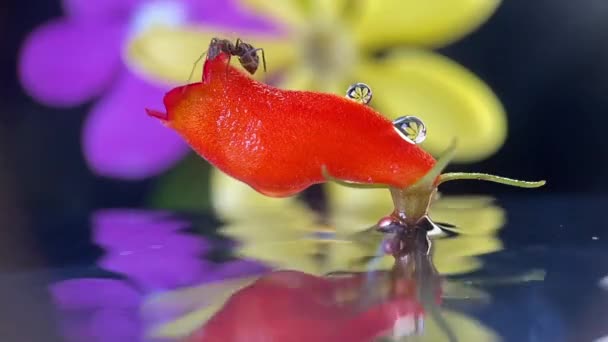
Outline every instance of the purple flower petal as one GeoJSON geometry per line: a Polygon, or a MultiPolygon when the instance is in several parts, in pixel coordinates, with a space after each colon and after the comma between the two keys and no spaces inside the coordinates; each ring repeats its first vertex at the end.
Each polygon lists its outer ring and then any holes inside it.
{"type": "Polygon", "coordinates": [[[126,342],[139,341],[139,338],[142,334],[140,321],[137,314],[138,310],[126,311],[103,309],[105,310],[100,310],[95,313],[90,323],[90,330],[93,336],[97,338],[96,341],[111,342],[126,342]]]}
{"type": "Polygon", "coordinates": [[[242,259],[244,260],[237,260],[220,264],[211,272],[205,273],[205,275],[201,282],[210,282],[229,279],[232,278],[254,275],[258,275],[269,271],[271,269],[257,261],[242,259]]]}
{"type": "Polygon", "coordinates": [[[94,1],[88,0],[62,0],[63,8],[67,15],[76,20],[97,21],[103,21],[107,22],[112,21],[120,21],[125,22],[129,19],[132,12],[141,1],[142,0],[98,0],[94,1]]]}
{"type": "Polygon", "coordinates": [[[138,318],[136,309],[129,310],[113,309],[101,309],[85,313],[76,313],[70,312],[61,314],[61,330],[66,341],[73,342],[95,341],[98,342],[135,342],[140,341],[140,337],[142,333],[141,323],[138,318]]]}
{"type": "Polygon", "coordinates": [[[86,158],[93,171],[100,175],[126,179],[138,179],[156,175],[165,171],[185,155],[190,150],[177,134],[157,121],[146,115],[144,108],[163,108],[162,101],[166,89],[151,85],[129,73],[125,73],[111,93],[101,100],[89,115],[83,130],[83,146],[86,158]]]}
{"type": "Polygon", "coordinates": [[[65,19],[52,21],[39,27],[30,34],[25,41],[20,54],[18,70],[20,79],[23,86],[32,97],[45,104],[53,106],[71,106],[80,104],[99,95],[109,86],[121,64],[120,53],[121,38],[124,30],[122,25],[114,24],[107,24],[103,26],[87,25],[77,25],[71,21],[65,19]]]}
{"type": "Polygon", "coordinates": [[[103,268],[126,276],[137,284],[137,286],[146,292],[176,288],[189,285],[196,284],[209,269],[209,263],[194,257],[165,254],[154,255],[153,251],[145,252],[123,253],[124,254],[113,253],[106,255],[98,264],[103,268]]]}
{"type": "MultiPolygon", "coordinates": [[[[109,249],[125,249],[134,248],[156,243],[145,237],[153,234],[155,239],[170,235],[174,235],[176,232],[188,227],[188,223],[176,218],[168,217],[166,213],[158,211],[153,211],[129,209],[108,209],[95,212],[92,217],[94,241],[99,245],[109,249]]],[[[200,243],[197,244],[199,253],[208,248],[204,240],[199,239],[200,243]]]]}
{"type": "MultiPolygon", "coordinates": [[[[134,254],[145,255],[153,263],[159,261],[156,259],[163,259],[169,257],[200,257],[206,249],[208,245],[204,240],[194,235],[176,234],[170,235],[151,232],[140,236],[133,235],[131,236],[125,236],[125,241],[117,241],[112,243],[112,246],[104,246],[108,250],[108,254],[115,254],[129,256],[134,254]]],[[[126,256],[124,260],[130,260],[126,256]]]]}
{"type": "Polygon", "coordinates": [[[110,279],[74,279],[56,283],[50,286],[50,291],[57,306],[62,310],[88,310],[105,307],[121,308],[126,309],[138,307],[141,298],[139,293],[125,282],[120,280],[110,279]]]}
{"type": "Polygon", "coordinates": [[[228,27],[232,29],[262,31],[276,31],[277,27],[260,17],[248,12],[240,6],[237,0],[209,0],[205,1],[195,0],[181,0],[188,6],[190,19],[191,21],[198,22],[204,21],[208,25],[212,25],[222,27],[228,27]]]}
{"type": "Polygon", "coordinates": [[[208,242],[199,236],[179,233],[179,230],[185,227],[186,223],[178,219],[167,217],[161,212],[151,212],[140,210],[130,210],[114,209],[97,211],[92,218],[95,242],[106,248],[107,252],[105,257],[99,262],[100,266],[108,270],[122,274],[134,280],[140,285],[154,289],[170,288],[183,284],[187,284],[195,279],[199,279],[207,265],[199,259],[210,247],[208,242]]]}

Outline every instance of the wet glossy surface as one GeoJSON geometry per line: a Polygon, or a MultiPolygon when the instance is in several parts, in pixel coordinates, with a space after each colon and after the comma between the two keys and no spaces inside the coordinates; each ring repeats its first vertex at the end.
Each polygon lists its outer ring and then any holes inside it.
{"type": "MultiPolygon", "coordinates": [[[[409,237],[397,262],[390,256],[377,257],[381,239],[374,233],[339,234],[328,225],[302,233],[296,226],[310,227],[301,213],[284,219],[283,230],[298,233],[266,234],[264,229],[278,229],[281,225],[260,217],[247,220],[220,219],[213,214],[162,213],[128,209],[101,210],[85,217],[51,218],[45,222],[49,236],[38,258],[45,261],[14,266],[2,273],[3,314],[17,323],[4,329],[9,341],[18,338],[34,341],[135,341],[178,340],[195,332],[190,341],[273,340],[365,341],[378,336],[410,335],[424,341],[448,341],[447,335],[463,340],[548,341],[591,341],[608,334],[605,319],[608,314],[608,287],[600,281],[608,275],[608,219],[602,215],[608,199],[599,197],[529,197],[502,198],[495,204],[476,200],[466,209],[453,209],[450,215],[437,210],[443,221],[450,218],[459,223],[468,222],[473,230],[461,225],[433,238],[432,259],[426,257],[425,239],[409,237]],[[439,323],[433,307],[442,307],[439,323]],[[206,335],[201,335],[203,321],[207,322],[206,335]],[[484,229],[500,221],[499,228],[484,229]]],[[[458,200],[443,204],[453,208],[466,201],[458,200]]]]}

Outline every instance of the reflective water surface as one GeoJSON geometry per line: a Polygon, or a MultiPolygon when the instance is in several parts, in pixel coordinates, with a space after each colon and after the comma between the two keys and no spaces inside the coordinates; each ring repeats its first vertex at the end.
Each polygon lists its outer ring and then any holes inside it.
{"type": "MultiPolygon", "coordinates": [[[[608,203],[605,198],[533,197],[513,197],[496,199],[480,196],[443,197],[432,209],[435,221],[444,223],[442,230],[427,232],[418,230],[389,235],[366,230],[365,218],[376,213],[356,212],[320,215],[301,203],[278,207],[266,206],[252,211],[232,212],[216,208],[213,212],[197,214],[153,211],[127,208],[98,210],[81,221],[90,223],[90,236],[66,236],[48,242],[49,268],[3,273],[2,286],[10,307],[20,307],[19,321],[11,336],[27,336],[30,341],[498,341],[592,341],[608,334],[608,252],[605,232],[608,221],[601,213],[608,203]]],[[[54,222],[57,227],[70,222],[54,222]]],[[[87,231],[87,226],[73,228],[87,231]]]]}

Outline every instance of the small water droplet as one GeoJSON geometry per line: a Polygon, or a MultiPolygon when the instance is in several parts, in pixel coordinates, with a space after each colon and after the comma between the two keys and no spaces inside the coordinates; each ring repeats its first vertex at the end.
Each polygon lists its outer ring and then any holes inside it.
{"type": "Polygon", "coordinates": [[[362,104],[369,104],[372,99],[372,90],[367,84],[363,83],[355,83],[348,88],[346,93],[346,97],[362,104]]]}
{"type": "Polygon", "coordinates": [[[426,127],[422,120],[417,117],[413,116],[405,116],[397,118],[393,122],[394,128],[404,139],[413,144],[419,144],[423,142],[426,138],[426,134],[427,132],[426,127]]]}

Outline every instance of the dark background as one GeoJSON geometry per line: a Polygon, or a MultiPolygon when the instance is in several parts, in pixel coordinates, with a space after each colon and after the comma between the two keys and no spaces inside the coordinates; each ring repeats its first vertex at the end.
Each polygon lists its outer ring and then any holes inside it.
{"type": "MultiPolygon", "coordinates": [[[[523,179],[548,179],[548,185],[540,190],[524,190],[478,182],[458,182],[446,185],[444,190],[461,192],[508,193],[604,193],[608,188],[608,160],[605,156],[608,148],[605,138],[608,102],[608,2],[604,0],[544,0],[540,1],[506,0],[487,24],[466,38],[440,51],[464,65],[486,81],[505,105],[508,114],[509,136],[503,148],[491,158],[479,164],[452,167],[452,169],[488,172],[523,179]]],[[[142,206],[154,179],[136,182],[116,181],[95,176],[86,167],[80,149],[80,130],[88,105],[70,109],[48,108],[34,102],[22,90],[16,78],[17,53],[22,40],[29,31],[46,20],[61,15],[59,1],[29,0],[25,1],[0,2],[0,194],[0,211],[14,220],[35,220],[38,213],[76,213],[109,206],[142,206]]]]}

